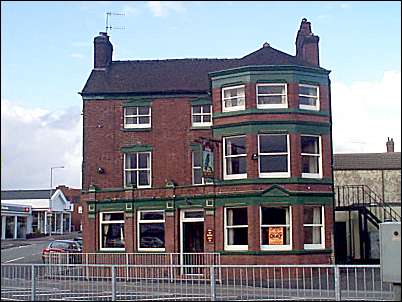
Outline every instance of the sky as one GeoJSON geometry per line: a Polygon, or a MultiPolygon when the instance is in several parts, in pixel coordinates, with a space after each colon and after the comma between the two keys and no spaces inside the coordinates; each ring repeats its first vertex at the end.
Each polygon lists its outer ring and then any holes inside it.
{"type": "Polygon", "coordinates": [[[82,136],[82,99],[79,95],[93,67],[93,38],[105,30],[106,12],[125,15],[112,15],[108,21],[112,28],[109,33],[114,48],[113,60],[167,59],[172,58],[240,58],[260,48],[265,41],[277,49],[295,56],[295,38],[303,17],[311,21],[313,33],[319,36],[320,66],[330,70],[332,96],[333,140],[335,153],[374,152],[385,152],[387,136],[395,140],[395,151],[401,151],[401,3],[397,1],[338,2],[228,1],[207,2],[202,1],[186,2],[156,1],[129,2],[101,1],[75,2],[1,1],[1,189],[45,189],[50,187],[50,167],[65,166],[53,171],[53,187],[62,184],[77,188],[81,188],[82,136]]]}

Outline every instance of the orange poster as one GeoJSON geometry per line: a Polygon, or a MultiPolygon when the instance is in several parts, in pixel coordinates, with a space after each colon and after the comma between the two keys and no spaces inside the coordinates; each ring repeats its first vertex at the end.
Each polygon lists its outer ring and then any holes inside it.
{"type": "Polygon", "coordinates": [[[283,245],[284,243],[284,232],[283,227],[269,227],[268,232],[268,244],[271,245],[283,245]]]}

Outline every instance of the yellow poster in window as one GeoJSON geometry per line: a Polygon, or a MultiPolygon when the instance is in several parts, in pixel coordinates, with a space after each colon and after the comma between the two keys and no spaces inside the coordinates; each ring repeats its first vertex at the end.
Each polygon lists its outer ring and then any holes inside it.
{"type": "Polygon", "coordinates": [[[271,245],[283,245],[284,243],[284,228],[282,227],[269,227],[268,232],[268,244],[271,245]]]}

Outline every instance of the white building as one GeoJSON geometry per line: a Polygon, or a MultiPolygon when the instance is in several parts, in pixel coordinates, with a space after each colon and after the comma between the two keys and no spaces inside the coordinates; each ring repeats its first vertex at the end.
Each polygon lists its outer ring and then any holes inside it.
{"type": "Polygon", "coordinates": [[[46,234],[62,234],[71,231],[71,205],[61,190],[6,190],[1,192],[1,204],[2,202],[1,219],[2,239],[21,238],[25,238],[27,234],[33,234],[37,233],[46,234]],[[21,208],[30,208],[29,215],[20,211],[21,208]],[[8,207],[18,211],[11,212],[6,209],[8,207]],[[15,231],[11,237],[11,228],[14,228],[15,231]],[[18,229],[24,229],[24,231],[18,229]]]}

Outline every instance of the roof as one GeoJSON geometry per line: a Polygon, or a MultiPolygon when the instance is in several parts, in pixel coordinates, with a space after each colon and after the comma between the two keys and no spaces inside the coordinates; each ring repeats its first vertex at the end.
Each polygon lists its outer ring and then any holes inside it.
{"type": "Polygon", "coordinates": [[[339,154],[334,154],[334,170],[390,170],[401,169],[401,152],[388,152],[384,153],[361,153],[339,154]]]}
{"type": "Polygon", "coordinates": [[[49,199],[50,195],[50,190],[2,190],[1,193],[1,200],[13,200],[32,199],[49,199]]]}
{"type": "Polygon", "coordinates": [[[105,69],[93,69],[81,93],[84,94],[125,93],[143,94],[168,93],[183,93],[187,92],[198,93],[206,93],[209,89],[208,72],[220,71],[233,68],[258,65],[289,65],[309,67],[324,70],[324,69],[273,48],[269,46],[265,46],[241,58],[225,59],[182,59],[148,60],[112,61],[111,65],[105,69]]]}

